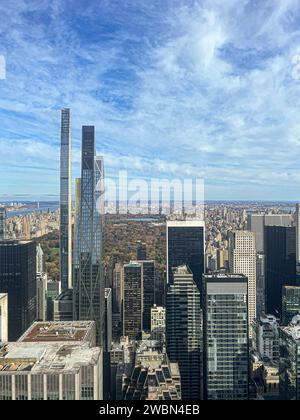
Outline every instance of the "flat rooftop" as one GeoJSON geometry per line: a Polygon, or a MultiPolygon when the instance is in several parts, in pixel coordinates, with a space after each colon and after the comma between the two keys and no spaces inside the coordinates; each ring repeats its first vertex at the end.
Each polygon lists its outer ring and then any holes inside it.
{"type": "Polygon", "coordinates": [[[31,342],[29,343],[37,342],[41,343],[74,342],[83,342],[87,340],[91,332],[94,328],[94,321],[69,321],[67,322],[35,322],[23,335],[18,341],[21,342],[31,342]]]}
{"type": "Polygon", "coordinates": [[[97,364],[102,351],[100,347],[89,347],[88,343],[75,344],[51,343],[40,343],[17,342],[13,343],[9,343],[0,350],[0,375],[5,372],[9,373],[14,372],[30,372],[35,374],[40,373],[72,373],[76,372],[83,366],[93,365],[97,364]]]}

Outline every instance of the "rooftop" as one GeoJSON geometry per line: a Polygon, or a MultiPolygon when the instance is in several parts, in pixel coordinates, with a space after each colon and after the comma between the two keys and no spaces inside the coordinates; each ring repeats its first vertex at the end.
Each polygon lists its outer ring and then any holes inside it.
{"type": "Polygon", "coordinates": [[[83,342],[87,340],[90,333],[94,328],[94,321],[70,321],[68,322],[35,322],[23,335],[18,341],[21,342],[28,342],[32,343],[35,342],[43,343],[74,342],[83,342]]]}
{"type": "Polygon", "coordinates": [[[2,372],[29,371],[33,373],[62,372],[70,373],[78,370],[82,365],[93,365],[97,363],[102,349],[98,347],[91,348],[87,343],[76,344],[50,343],[36,343],[16,342],[14,343],[9,343],[0,350],[0,376],[2,372]]]}

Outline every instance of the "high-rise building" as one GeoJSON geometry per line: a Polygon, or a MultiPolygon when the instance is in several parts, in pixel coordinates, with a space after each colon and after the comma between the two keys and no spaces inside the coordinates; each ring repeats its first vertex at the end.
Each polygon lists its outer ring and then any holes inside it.
{"type": "Polygon", "coordinates": [[[173,280],[167,292],[166,307],[166,328],[167,352],[171,362],[178,362],[181,374],[182,396],[183,400],[201,399],[202,393],[202,318],[200,296],[200,292],[193,278],[193,275],[187,266],[178,266],[174,271],[173,280]]]}
{"type": "Polygon", "coordinates": [[[36,304],[37,295],[36,274],[36,244],[33,242],[3,241],[0,244],[0,293],[8,293],[8,315],[9,341],[15,341],[36,319],[37,313],[36,304]]]}
{"type": "Polygon", "coordinates": [[[114,265],[113,276],[113,283],[112,287],[113,291],[112,297],[113,323],[113,335],[114,339],[119,338],[122,334],[122,316],[123,312],[122,308],[123,290],[123,272],[124,274],[123,268],[123,264],[118,263],[114,265]]]}
{"type": "Polygon", "coordinates": [[[136,254],[137,260],[147,260],[147,247],[146,243],[140,242],[142,241],[137,241],[136,248],[136,254]]]}
{"type": "Polygon", "coordinates": [[[123,386],[123,390],[124,400],[181,400],[181,393],[180,372],[177,362],[171,364],[165,350],[157,349],[154,342],[148,341],[141,341],[136,351],[134,364],[130,375],[123,386]]]}
{"type": "Polygon", "coordinates": [[[95,326],[93,322],[63,322],[61,323],[34,323],[18,341],[9,343],[0,351],[0,400],[103,400],[103,356],[102,349],[95,346],[95,326]]]}
{"type": "Polygon", "coordinates": [[[262,315],[257,320],[256,324],[254,328],[254,347],[256,351],[262,360],[267,360],[273,363],[278,364],[279,360],[279,326],[278,321],[275,316],[271,315],[262,315]]]}
{"type": "Polygon", "coordinates": [[[264,226],[285,226],[287,227],[292,225],[292,218],[290,214],[248,214],[247,226],[248,230],[249,230],[255,234],[256,247],[256,251],[260,253],[264,253],[264,226]]]}
{"type": "Polygon", "coordinates": [[[70,109],[63,109],[61,112],[61,145],[60,168],[60,276],[62,291],[66,290],[72,287],[72,179],[71,174],[72,158],[71,151],[72,147],[71,142],[71,134],[70,109]]]}
{"type": "Polygon", "coordinates": [[[53,300],[53,320],[57,322],[58,321],[62,322],[65,321],[72,321],[73,319],[73,290],[72,292],[71,288],[60,293],[58,297],[53,300]]]}
{"type": "Polygon", "coordinates": [[[204,357],[204,398],[211,400],[247,400],[249,396],[249,342],[248,301],[248,281],[245,275],[213,274],[203,276],[203,319],[204,341],[203,351],[204,357]]]}
{"type": "Polygon", "coordinates": [[[74,320],[92,320],[96,322],[97,340],[98,344],[102,345],[104,337],[104,314],[105,310],[104,299],[103,251],[103,223],[101,211],[101,200],[103,200],[103,189],[104,171],[103,158],[95,156],[95,134],[93,126],[84,126],[82,129],[82,165],[81,180],[80,203],[80,213],[78,230],[78,238],[79,242],[75,251],[74,272],[74,320]]]}
{"type": "Polygon", "coordinates": [[[252,326],[256,318],[256,260],[255,237],[253,232],[245,231],[231,231],[229,234],[229,261],[230,273],[233,274],[237,273],[245,275],[248,279],[248,308],[249,312],[248,316],[249,324],[249,334],[251,339],[253,330],[252,326]]]}
{"type": "Polygon", "coordinates": [[[165,307],[158,306],[154,305],[151,309],[151,339],[159,342],[163,344],[165,344],[166,329],[166,311],[165,307]]]}
{"type": "Polygon", "coordinates": [[[279,368],[280,378],[280,400],[300,400],[300,317],[296,315],[288,327],[280,327],[279,331],[280,337],[280,364],[279,368]]]}
{"type": "Polygon", "coordinates": [[[44,274],[45,270],[44,263],[44,253],[42,248],[40,244],[38,243],[36,247],[36,274],[40,276],[44,274]]]}
{"type": "Polygon", "coordinates": [[[256,264],[256,289],[257,311],[257,318],[265,313],[265,255],[262,253],[257,253],[256,264]]]}
{"type": "Polygon", "coordinates": [[[9,295],[0,293],[0,344],[2,343],[6,343],[8,340],[8,296],[9,295]]]}
{"type": "Polygon", "coordinates": [[[142,295],[143,301],[142,303],[143,307],[143,330],[149,332],[151,331],[151,309],[155,303],[155,261],[143,261],[139,260],[141,261],[137,261],[142,265],[142,271],[143,293],[143,297],[142,295]]]}
{"type": "Polygon", "coordinates": [[[40,321],[46,321],[47,319],[47,274],[41,273],[43,274],[37,273],[37,279],[36,277],[37,285],[37,320],[40,321]]]}
{"type": "Polygon", "coordinates": [[[283,286],[290,285],[296,285],[296,231],[295,227],[275,226],[265,226],[264,231],[265,265],[265,282],[266,304],[266,310],[268,314],[272,314],[276,316],[281,316],[282,304],[282,294],[283,286]]]}
{"type": "Polygon", "coordinates": [[[201,289],[202,275],[205,271],[205,259],[204,254],[205,244],[205,225],[203,221],[189,220],[184,221],[167,221],[167,280],[169,284],[173,284],[173,269],[182,265],[187,265],[193,274],[194,280],[200,290],[201,289]]]}
{"type": "Polygon", "coordinates": [[[292,320],[296,315],[300,315],[300,287],[298,286],[285,286],[283,287],[282,310],[282,321],[283,325],[287,326],[292,320]]]}
{"type": "Polygon", "coordinates": [[[6,209],[2,207],[0,207],[0,241],[6,239],[6,209]]]}
{"type": "Polygon", "coordinates": [[[128,264],[124,265],[124,270],[123,279],[124,283],[123,288],[123,335],[127,336],[131,339],[138,339],[141,337],[143,329],[143,282],[142,265],[138,262],[131,262],[128,264]]]}
{"type": "Polygon", "coordinates": [[[51,280],[53,279],[49,279],[47,280],[46,299],[46,307],[47,305],[46,313],[46,317],[47,321],[53,321],[54,319],[54,302],[59,296],[61,292],[61,282],[55,281],[51,280]]]}

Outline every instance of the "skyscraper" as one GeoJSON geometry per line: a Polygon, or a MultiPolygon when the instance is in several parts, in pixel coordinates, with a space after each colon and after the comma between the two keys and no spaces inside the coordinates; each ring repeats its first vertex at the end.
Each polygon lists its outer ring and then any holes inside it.
{"type": "Polygon", "coordinates": [[[70,116],[70,109],[63,109],[61,113],[61,145],[60,168],[60,274],[61,286],[63,291],[72,287],[72,188],[71,165],[71,139],[70,116]]]}
{"type": "Polygon", "coordinates": [[[178,362],[181,374],[182,396],[182,400],[197,400],[201,398],[202,393],[202,316],[200,306],[200,292],[193,278],[193,275],[187,266],[181,266],[174,270],[173,281],[167,292],[166,313],[166,328],[167,352],[171,362],[178,362]]]}
{"type": "Polygon", "coordinates": [[[266,310],[268,314],[272,314],[277,316],[281,315],[282,303],[282,292],[283,286],[290,285],[292,286],[296,284],[296,231],[295,227],[275,226],[265,226],[264,231],[265,265],[265,281],[266,303],[266,310]]]}
{"type": "Polygon", "coordinates": [[[249,353],[248,294],[247,278],[243,275],[236,275],[214,274],[203,276],[203,292],[202,297],[203,301],[204,359],[204,395],[205,399],[214,400],[247,400],[249,396],[249,353]]]}
{"type": "Polygon", "coordinates": [[[36,244],[33,242],[3,241],[0,244],[0,293],[8,293],[8,315],[9,341],[16,341],[20,336],[35,320],[37,315],[36,306],[37,293],[36,274],[36,244]]]}
{"type": "Polygon", "coordinates": [[[142,271],[143,293],[143,330],[149,332],[151,331],[151,309],[155,303],[155,261],[138,261],[142,266],[142,271]]]}
{"type": "Polygon", "coordinates": [[[292,320],[296,315],[300,315],[300,287],[298,286],[285,286],[283,287],[282,310],[282,321],[283,325],[287,326],[292,320]]]}
{"type": "Polygon", "coordinates": [[[201,289],[202,275],[205,270],[204,254],[205,230],[205,225],[203,221],[187,220],[185,221],[167,221],[167,280],[169,284],[173,284],[173,269],[181,265],[187,265],[190,269],[193,275],[194,280],[200,290],[201,289]]]}
{"type": "Polygon", "coordinates": [[[298,202],[296,205],[296,209],[295,216],[294,220],[296,228],[296,260],[297,266],[299,266],[300,268],[300,205],[298,202]]]}
{"type": "Polygon", "coordinates": [[[143,284],[142,265],[138,262],[131,262],[128,264],[124,265],[123,286],[123,335],[135,340],[140,338],[143,330],[143,284]]]}
{"type": "Polygon", "coordinates": [[[142,241],[137,241],[136,248],[137,260],[147,260],[147,247],[146,243],[140,242],[142,241]]]}
{"type": "Polygon", "coordinates": [[[255,237],[253,232],[245,231],[233,231],[229,233],[229,263],[230,273],[233,274],[237,273],[245,275],[248,279],[248,307],[249,313],[248,317],[249,321],[249,331],[250,339],[252,336],[252,325],[256,318],[256,260],[255,237]]]}
{"type": "Polygon", "coordinates": [[[0,207],[0,241],[4,240],[6,235],[6,209],[2,207],[0,207]]]}
{"type": "Polygon", "coordinates": [[[102,199],[103,190],[101,185],[104,175],[103,158],[95,156],[95,134],[93,126],[84,126],[82,129],[82,165],[80,199],[80,211],[78,231],[78,249],[75,250],[74,273],[74,320],[93,320],[96,324],[96,332],[98,344],[103,344],[104,332],[104,313],[105,309],[104,300],[104,283],[102,255],[103,239],[103,233],[102,216],[100,213],[99,204],[102,199]]]}

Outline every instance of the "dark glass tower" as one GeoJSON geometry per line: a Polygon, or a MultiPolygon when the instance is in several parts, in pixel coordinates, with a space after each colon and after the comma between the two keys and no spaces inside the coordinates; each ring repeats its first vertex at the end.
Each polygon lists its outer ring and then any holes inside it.
{"type": "Polygon", "coordinates": [[[247,277],[240,275],[216,275],[203,275],[203,291],[202,295],[204,344],[203,348],[204,360],[204,398],[211,400],[247,400],[249,397],[249,361],[248,306],[248,282],[247,277]]]}
{"type": "Polygon", "coordinates": [[[6,209],[2,207],[0,207],[0,241],[4,240],[5,239],[6,229],[6,209]]]}
{"type": "Polygon", "coordinates": [[[205,271],[204,254],[205,231],[204,222],[198,221],[167,221],[167,277],[169,285],[173,283],[173,269],[181,265],[187,265],[191,270],[193,274],[194,280],[200,291],[201,289],[202,275],[205,271]]]}
{"type": "Polygon", "coordinates": [[[182,400],[199,400],[202,396],[202,315],[200,307],[200,292],[196,284],[193,279],[193,275],[187,266],[181,266],[174,270],[173,281],[167,292],[166,307],[166,326],[167,352],[171,362],[178,362],[181,375],[182,395],[182,400]]]}
{"type": "Polygon", "coordinates": [[[283,287],[282,310],[282,321],[283,325],[287,326],[292,320],[296,315],[300,315],[300,287],[298,286],[285,286],[283,287]]]}
{"type": "Polygon", "coordinates": [[[103,181],[104,175],[103,158],[95,156],[95,135],[93,126],[84,126],[82,129],[82,166],[80,192],[80,203],[79,226],[76,227],[78,239],[74,256],[74,320],[94,320],[96,323],[97,343],[102,345],[104,336],[104,313],[105,309],[104,298],[104,282],[102,256],[103,238],[102,214],[100,213],[103,190],[103,181]]]}
{"type": "Polygon", "coordinates": [[[8,335],[9,341],[16,341],[29,327],[36,319],[37,314],[36,305],[37,294],[36,277],[36,244],[33,242],[3,241],[0,244],[0,293],[8,293],[8,335]]]}
{"type": "Polygon", "coordinates": [[[131,262],[125,265],[124,266],[123,305],[123,335],[128,337],[133,340],[140,339],[143,328],[143,292],[142,265],[137,262],[131,262]]]}
{"type": "Polygon", "coordinates": [[[142,266],[143,270],[142,274],[143,282],[143,330],[149,332],[151,331],[151,309],[155,303],[155,265],[154,261],[139,261],[142,266]]]}
{"type": "Polygon", "coordinates": [[[62,292],[72,287],[72,196],[71,173],[71,142],[70,119],[70,109],[63,109],[61,113],[61,146],[60,169],[60,276],[62,292]]]}
{"type": "Polygon", "coordinates": [[[296,285],[296,231],[295,227],[275,226],[264,226],[264,233],[265,265],[265,282],[266,304],[266,312],[277,316],[281,315],[282,303],[282,294],[283,286],[291,286],[296,285]]]}

